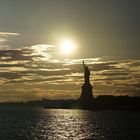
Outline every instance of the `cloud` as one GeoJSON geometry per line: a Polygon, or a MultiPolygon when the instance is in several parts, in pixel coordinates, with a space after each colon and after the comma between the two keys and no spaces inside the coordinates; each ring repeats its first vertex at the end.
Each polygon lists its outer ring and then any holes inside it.
{"type": "MultiPolygon", "coordinates": [[[[62,59],[58,57],[57,52],[58,54],[56,47],[51,45],[45,44],[35,44],[37,45],[23,47],[16,49],[6,49],[0,50],[0,84],[1,82],[0,88],[5,85],[8,89],[10,85],[16,85],[17,88],[19,85],[23,85],[22,88],[23,90],[32,85],[27,89],[31,92],[36,88],[41,89],[34,92],[39,94],[43,93],[43,96],[54,98],[74,98],[74,92],[75,94],[75,99],[80,93],[81,87],[84,81],[83,76],[83,68],[82,63],[83,59],[62,59]]],[[[122,95],[126,94],[131,95],[139,95],[138,91],[139,87],[140,79],[139,73],[140,69],[140,60],[136,59],[122,60],[111,59],[113,60],[107,60],[103,58],[88,58],[84,60],[88,66],[91,72],[91,83],[93,86],[94,95],[112,95],[110,94],[117,95],[122,95]],[[132,92],[126,92],[125,88],[132,92]]],[[[33,99],[32,93],[28,94],[33,99]]],[[[4,93],[7,94],[5,89],[4,93]]],[[[29,93],[26,89],[25,92],[29,93]]]]}
{"type": "Polygon", "coordinates": [[[7,32],[0,32],[0,36],[6,37],[11,36],[16,36],[21,35],[19,33],[7,32]]]}
{"type": "Polygon", "coordinates": [[[10,39],[9,37],[14,36],[19,36],[20,34],[19,33],[5,32],[0,32],[0,50],[3,49],[9,49],[10,48],[10,44],[7,42],[11,40],[10,39]]]}
{"type": "Polygon", "coordinates": [[[113,91],[114,94],[119,95],[123,95],[136,96],[140,96],[140,89],[134,89],[130,88],[132,89],[118,89],[113,91]]]}
{"type": "Polygon", "coordinates": [[[41,88],[40,90],[36,89],[28,89],[20,88],[18,89],[10,89],[0,90],[0,95],[1,99],[0,97],[0,102],[8,102],[6,101],[11,102],[24,101],[33,100],[42,99],[43,97],[42,95],[44,94],[40,93],[41,91],[41,88]],[[38,92],[39,90],[40,92],[38,92]]]}
{"type": "Polygon", "coordinates": [[[3,37],[0,37],[0,43],[8,41],[7,40],[7,39],[3,37]]]}

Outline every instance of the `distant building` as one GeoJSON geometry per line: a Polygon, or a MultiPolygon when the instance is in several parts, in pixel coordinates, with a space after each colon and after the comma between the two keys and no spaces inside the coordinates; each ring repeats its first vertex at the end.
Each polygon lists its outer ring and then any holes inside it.
{"type": "Polygon", "coordinates": [[[93,100],[92,87],[90,83],[90,71],[87,65],[84,64],[84,60],[83,62],[84,72],[84,84],[82,86],[82,90],[80,98],[80,100],[83,104],[84,103],[92,102],[93,100]]]}

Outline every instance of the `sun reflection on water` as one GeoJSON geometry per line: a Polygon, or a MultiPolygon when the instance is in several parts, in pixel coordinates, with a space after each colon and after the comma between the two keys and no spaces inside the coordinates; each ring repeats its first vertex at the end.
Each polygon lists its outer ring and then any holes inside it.
{"type": "MultiPolygon", "coordinates": [[[[81,110],[75,110],[57,109],[59,110],[53,109],[49,109],[51,110],[46,110],[48,115],[43,117],[46,117],[39,120],[41,121],[37,124],[37,130],[44,130],[39,132],[42,133],[44,133],[44,136],[42,137],[47,137],[47,139],[75,139],[73,140],[86,139],[92,137],[93,134],[92,133],[90,128],[92,124],[89,124],[89,120],[90,120],[86,114],[81,110]]],[[[37,134],[36,132],[35,134],[37,134]]],[[[40,133],[39,135],[41,135],[40,133]]]]}

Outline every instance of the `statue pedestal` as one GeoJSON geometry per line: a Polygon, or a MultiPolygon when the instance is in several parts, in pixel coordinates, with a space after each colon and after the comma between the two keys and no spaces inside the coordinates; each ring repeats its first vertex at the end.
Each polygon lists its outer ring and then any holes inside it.
{"type": "Polygon", "coordinates": [[[90,83],[85,83],[84,85],[83,83],[81,97],[80,98],[81,102],[86,103],[94,101],[93,100],[92,87],[90,83]]]}

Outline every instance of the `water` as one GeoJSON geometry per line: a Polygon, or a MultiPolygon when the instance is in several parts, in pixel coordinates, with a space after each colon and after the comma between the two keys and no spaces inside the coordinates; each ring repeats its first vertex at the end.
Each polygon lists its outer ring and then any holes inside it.
{"type": "Polygon", "coordinates": [[[27,108],[15,107],[13,108],[0,108],[0,140],[48,140],[46,139],[55,140],[84,140],[88,139],[97,140],[136,140],[140,139],[140,112],[130,111],[104,111],[100,110],[96,111],[74,110],[70,109],[71,110],[61,109],[51,109],[31,108],[27,108]]]}

